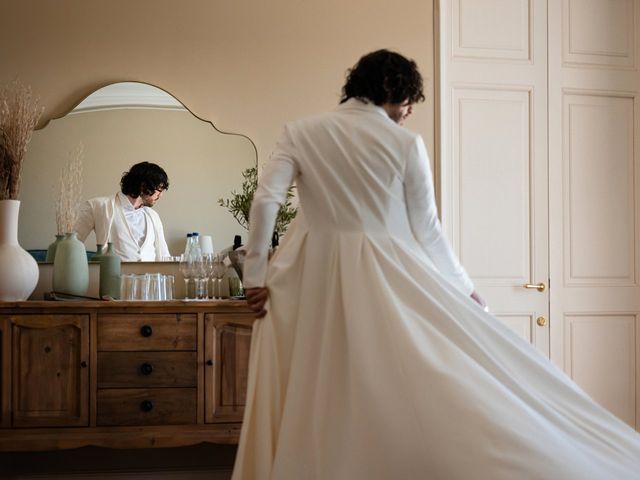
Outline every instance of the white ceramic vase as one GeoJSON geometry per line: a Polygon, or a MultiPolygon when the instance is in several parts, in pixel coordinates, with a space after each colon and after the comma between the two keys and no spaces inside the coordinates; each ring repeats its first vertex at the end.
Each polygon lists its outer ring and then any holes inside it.
{"type": "Polygon", "coordinates": [[[17,236],[20,201],[16,200],[0,200],[0,301],[18,301],[27,300],[37,285],[39,274],[38,265],[34,258],[18,244],[17,236]]]}

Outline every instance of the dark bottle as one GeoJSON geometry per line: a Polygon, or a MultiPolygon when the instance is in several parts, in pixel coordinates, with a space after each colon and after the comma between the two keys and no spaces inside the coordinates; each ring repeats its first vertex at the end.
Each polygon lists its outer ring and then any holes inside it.
{"type": "Polygon", "coordinates": [[[234,239],[232,250],[235,250],[242,246],[242,240],[240,235],[236,235],[235,234],[234,239]]]}

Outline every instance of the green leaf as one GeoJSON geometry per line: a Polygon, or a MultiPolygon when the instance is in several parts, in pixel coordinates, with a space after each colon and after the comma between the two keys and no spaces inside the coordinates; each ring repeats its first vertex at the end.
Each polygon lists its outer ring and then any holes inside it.
{"type": "MultiPolygon", "coordinates": [[[[257,167],[251,167],[242,172],[243,179],[240,192],[232,190],[229,198],[225,199],[222,198],[218,199],[218,205],[227,209],[238,223],[244,228],[248,230],[249,222],[249,214],[254,195],[258,185],[258,171],[257,167]]],[[[275,229],[280,236],[285,233],[291,221],[295,218],[297,211],[292,205],[291,199],[294,197],[295,186],[291,186],[287,192],[286,200],[279,210],[276,219],[275,229]]]]}

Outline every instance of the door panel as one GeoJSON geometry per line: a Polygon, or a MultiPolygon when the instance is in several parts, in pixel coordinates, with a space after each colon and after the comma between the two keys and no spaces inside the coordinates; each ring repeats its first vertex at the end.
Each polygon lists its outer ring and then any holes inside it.
{"type": "Polygon", "coordinates": [[[564,179],[563,186],[565,243],[564,248],[564,262],[565,282],[566,286],[595,285],[631,285],[635,283],[634,178],[633,98],[603,95],[570,94],[565,92],[563,96],[564,138],[564,179]]]}
{"type": "Polygon", "coordinates": [[[12,394],[13,427],[88,426],[88,405],[89,321],[88,315],[33,315],[17,315],[9,317],[12,324],[12,394]]]}
{"type": "Polygon", "coordinates": [[[469,273],[476,281],[480,280],[493,285],[511,285],[515,282],[524,283],[530,278],[531,264],[530,226],[531,210],[529,193],[531,189],[529,134],[529,91],[465,89],[454,88],[454,104],[458,106],[454,111],[454,158],[457,162],[460,185],[458,201],[460,225],[460,257],[469,273]]]}
{"type": "Polygon", "coordinates": [[[453,31],[452,40],[452,50],[455,57],[461,58],[525,60],[529,60],[531,55],[529,34],[531,17],[530,4],[529,0],[456,0],[451,2],[453,31]],[[500,12],[499,16],[492,12],[500,12]]]}
{"type": "Polygon", "coordinates": [[[571,314],[565,315],[565,360],[564,369],[589,395],[620,418],[632,425],[635,419],[635,379],[636,333],[637,315],[608,314],[604,312],[596,315],[587,315],[571,314]]]}
{"type": "Polygon", "coordinates": [[[206,314],[205,319],[205,363],[207,367],[205,371],[205,423],[242,421],[246,400],[252,327],[254,316],[250,314],[206,314]]]}
{"type": "Polygon", "coordinates": [[[481,0],[452,0],[440,2],[441,114],[441,153],[438,164],[443,225],[463,264],[494,314],[545,354],[549,356],[548,315],[548,260],[547,127],[546,2],[541,0],[519,1],[481,0]],[[523,288],[524,284],[544,283],[544,291],[523,288]]]}

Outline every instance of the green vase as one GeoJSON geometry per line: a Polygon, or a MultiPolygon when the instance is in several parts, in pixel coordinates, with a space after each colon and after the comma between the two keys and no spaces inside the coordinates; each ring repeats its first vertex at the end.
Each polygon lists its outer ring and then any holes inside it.
{"type": "Polygon", "coordinates": [[[102,298],[106,296],[115,299],[120,299],[120,287],[121,259],[113,250],[112,242],[108,242],[106,251],[99,256],[100,270],[100,280],[99,289],[100,297],[102,298]]]}
{"type": "Polygon", "coordinates": [[[81,241],[77,239],[77,234],[74,232],[65,235],[64,239],[61,240],[56,249],[53,272],[53,291],[72,295],[85,296],[89,286],[89,276],[88,265],[85,246],[81,241]]]}
{"type": "Polygon", "coordinates": [[[64,235],[61,235],[55,234],[56,240],[48,246],[46,257],[45,260],[47,262],[53,263],[55,258],[56,250],[59,243],[64,239],[64,235]]]}
{"type": "Polygon", "coordinates": [[[96,253],[92,255],[91,259],[89,260],[92,262],[99,262],[104,250],[104,246],[101,244],[97,244],[96,247],[96,253]]]}

